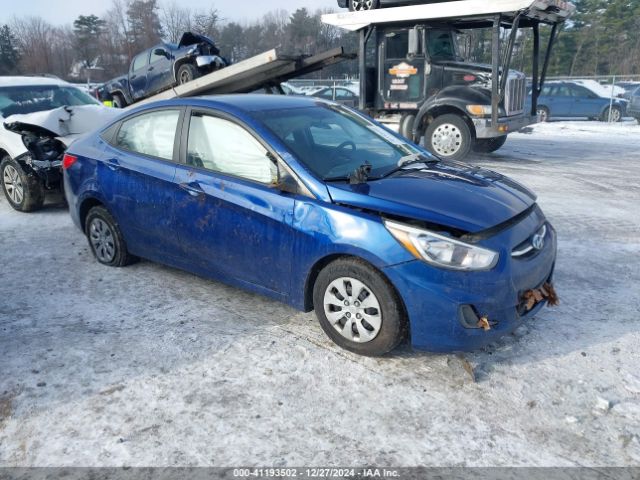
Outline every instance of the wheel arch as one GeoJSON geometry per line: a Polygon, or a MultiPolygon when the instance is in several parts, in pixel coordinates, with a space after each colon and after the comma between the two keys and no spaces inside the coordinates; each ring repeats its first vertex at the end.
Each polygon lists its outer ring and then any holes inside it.
{"type": "Polygon", "coordinates": [[[391,287],[395,293],[400,303],[400,305],[407,318],[407,310],[402,297],[394,284],[389,277],[385,274],[383,270],[370,261],[358,255],[342,253],[332,253],[317,260],[309,270],[306,279],[304,289],[304,311],[309,312],[314,309],[313,300],[313,292],[315,284],[320,273],[325,267],[339,259],[352,259],[363,263],[374,269],[391,287]]]}
{"type": "Polygon", "coordinates": [[[194,58],[187,57],[176,60],[173,67],[173,71],[174,83],[177,84],[178,82],[178,72],[181,67],[186,64],[190,64],[194,66],[198,71],[200,71],[195,61],[195,58],[194,58]]]}
{"type": "Polygon", "coordinates": [[[94,196],[90,196],[82,200],[82,201],[78,210],[79,214],[78,218],[80,223],[81,229],[84,233],[86,224],[86,219],[90,210],[94,207],[99,206],[108,209],[103,202],[94,196]]]}
{"type": "Polygon", "coordinates": [[[414,122],[413,131],[414,141],[418,142],[426,129],[431,122],[438,117],[448,114],[453,114],[462,118],[469,127],[471,134],[474,139],[476,138],[476,131],[472,120],[466,112],[461,108],[455,105],[447,104],[436,104],[428,107],[418,113],[414,122]]]}

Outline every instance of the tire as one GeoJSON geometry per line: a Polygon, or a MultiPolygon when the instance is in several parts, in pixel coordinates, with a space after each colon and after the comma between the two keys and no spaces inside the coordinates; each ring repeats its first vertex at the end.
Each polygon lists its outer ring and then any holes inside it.
{"type": "Polygon", "coordinates": [[[8,156],[4,156],[0,163],[0,178],[4,194],[12,208],[18,211],[25,212],[32,212],[41,209],[44,203],[44,188],[40,179],[34,173],[26,172],[20,164],[8,156]]]}
{"type": "MultiPolygon", "coordinates": [[[[611,122],[614,123],[620,122],[622,119],[622,111],[619,107],[614,105],[611,109],[611,122]]],[[[609,122],[609,113],[610,107],[607,107],[600,117],[600,121],[605,122],[609,122]]]]}
{"type": "Polygon", "coordinates": [[[349,0],[349,11],[356,11],[371,10],[379,8],[379,0],[349,0]]]}
{"type": "Polygon", "coordinates": [[[126,101],[122,95],[118,93],[114,93],[112,96],[113,100],[113,107],[119,109],[124,108],[128,105],[126,101]]]}
{"type": "Polygon", "coordinates": [[[538,106],[537,108],[537,112],[539,119],[540,123],[545,123],[549,121],[550,117],[550,112],[548,108],[544,106],[538,106]]]}
{"type": "Polygon", "coordinates": [[[85,234],[95,258],[100,263],[107,266],[116,267],[122,267],[134,262],[135,258],[129,254],[123,237],[117,223],[111,214],[103,206],[95,206],[89,210],[88,214],[85,221],[85,234]]]}
{"type": "Polygon", "coordinates": [[[473,151],[479,153],[490,153],[494,152],[502,147],[505,143],[507,139],[507,134],[499,137],[482,139],[476,139],[473,147],[473,151]]]}
{"type": "Polygon", "coordinates": [[[191,81],[199,77],[200,76],[199,72],[195,66],[191,64],[187,63],[180,66],[178,70],[177,77],[177,84],[182,85],[191,81]]]}
{"type": "Polygon", "coordinates": [[[402,302],[392,285],[376,270],[364,261],[353,258],[344,258],[332,262],[321,271],[314,285],[313,298],[315,311],[323,331],[341,348],[364,356],[381,356],[391,351],[405,338],[407,331],[407,321],[402,302]]]}
{"type": "Polygon", "coordinates": [[[406,113],[401,116],[399,127],[399,133],[403,136],[413,142],[413,128],[416,116],[411,113],[406,113]]]}
{"type": "Polygon", "coordinates": [[[428,126],[425,133],[425,146],[430,151],[441,158],[449,160],[461,160],[465,158],[471,150],[473,139],[470,128],[464,119],[460,116],[456,114],[446,114],[434,119],[428,126]]]}

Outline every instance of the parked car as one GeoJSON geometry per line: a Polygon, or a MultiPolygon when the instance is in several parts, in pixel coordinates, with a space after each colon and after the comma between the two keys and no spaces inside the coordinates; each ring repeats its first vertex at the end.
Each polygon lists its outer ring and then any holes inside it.
{"type": "Polygon", "coordinates": [[[337,0],[339,8],[349,8],[349,10],[354,11],[370,10],[379,8],[412,5],[420,4],[437,3],[444,1],[456,1],[454,0],[337,0]]]}
{"type": "Polygon", "coordinates": [[[339,103],[351,107],[357,107],[359,103],[359,98],[356,93],[348,88],[339,86],[337,87],[327,87],[312,93],[310,95],[339,103]]]}
{"type": "Polygon", "coordinates": [[[65,191],[74,223],[85,233],[97,261],[108,266],[125,266],[139,256],[270,296],[307,312],[314,309],[326,334],[343,348],[362,354],[379,355],[391,350],[409,334],[414,347],[442,351],[477,348],[511,331],[554,298],[551,283],[556,253],[556,234],[537,205],[534,193],[501,174],[464,164],[444,162],[355,110],[315,98],[277,95],[234,95],[218,97],[180,98],[139,106],[98,132],[74,143],[64,157],[65,191]]]}
{"type": "Polygon", "coordinates": [[[640,86],[633,91],[630,97],[630,103],[628,109],[628,114],[632,116],[640,123],[640,86]]]}
{"type": "Polygon", "coordinates": [[[129,72],[125,75],[106,82],[106,91],[113,99],[114,107],[122,108],[135,102],[163,91],[175,86],[189,82],[202,75],[228,66],[227,60],[222,57],[219,50],[213,41],[208,37],[190,32],[185,32],[178,44],[162,43],[142,52],[134,57],[130,65],[129,72]]]}
{"type": "MultiPolygon", "coordinates": [[[[581,118],[598,119],[602,121],[610,121],[619,122],[626,113],[627,101],[619,98],[613,99],[613,103],[609,98],[601,97],[585,87],[574,83],[561,81],[562,82],[546,82],[539,98],[537,110],[541,121],[547,121],[553,118],[581,118]]],[[[526,108],[531,108],[531,97],[529,96],[526,108]]]]}
{"type": "Polygon", "coordinates": [[[104,109],[95,98],[68,83],[49,77],[0,77],[0,136],[0,175],[3,191],[9,203],[14,209],[27,212],[39,209],[44,203],[46,193],[59,190],[62,178],[61,163],[63,153],[67,146],[79,134],[100,126],[99,122],[105,119],[104,109]]]}
{"type": "Polygon", "coordinates": [[[619,97],[630,101],[632,95],[640,86],[640,82],[634,81],[628,81],[624,82],[617,82],[615,85],[620,88],[624,89],[624,93],[616,95],[619,97]]]}

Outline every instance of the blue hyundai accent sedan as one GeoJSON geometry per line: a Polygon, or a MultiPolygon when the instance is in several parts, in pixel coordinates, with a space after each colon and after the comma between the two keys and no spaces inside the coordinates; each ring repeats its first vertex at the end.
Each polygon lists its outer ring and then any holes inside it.
{"type": "Polygon", "coordinates": [[[96,259],[104,265],[121,267],[140,257],[186,270],[272,297],[305,311],[314,310],[326,334],[341,347],[367,356],[387,353],[408,336],[415,348],[442,351],[475,349],[516,328],[548,302],[556,254],[556,236],[529,190],[500,174],[461,163],[444,162],[363,115],[344,106],[314,98],[248,95],[177,99],[149,104],[128,112],[106,128],[73,144],[63,161],[65,190],[74,223],[85,233],[96,259]]]}

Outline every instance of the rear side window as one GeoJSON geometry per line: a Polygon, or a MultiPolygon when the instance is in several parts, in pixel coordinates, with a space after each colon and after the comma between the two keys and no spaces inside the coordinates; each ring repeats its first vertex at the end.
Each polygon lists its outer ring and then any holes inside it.
{"type": "Polygon", "coordinates": [[[123,122],[115,139],[115,146],[130,151],[167,160],[173,160],[176,131],[180,114],[179,110],[162,110],[139,115],[123,122]]]}

